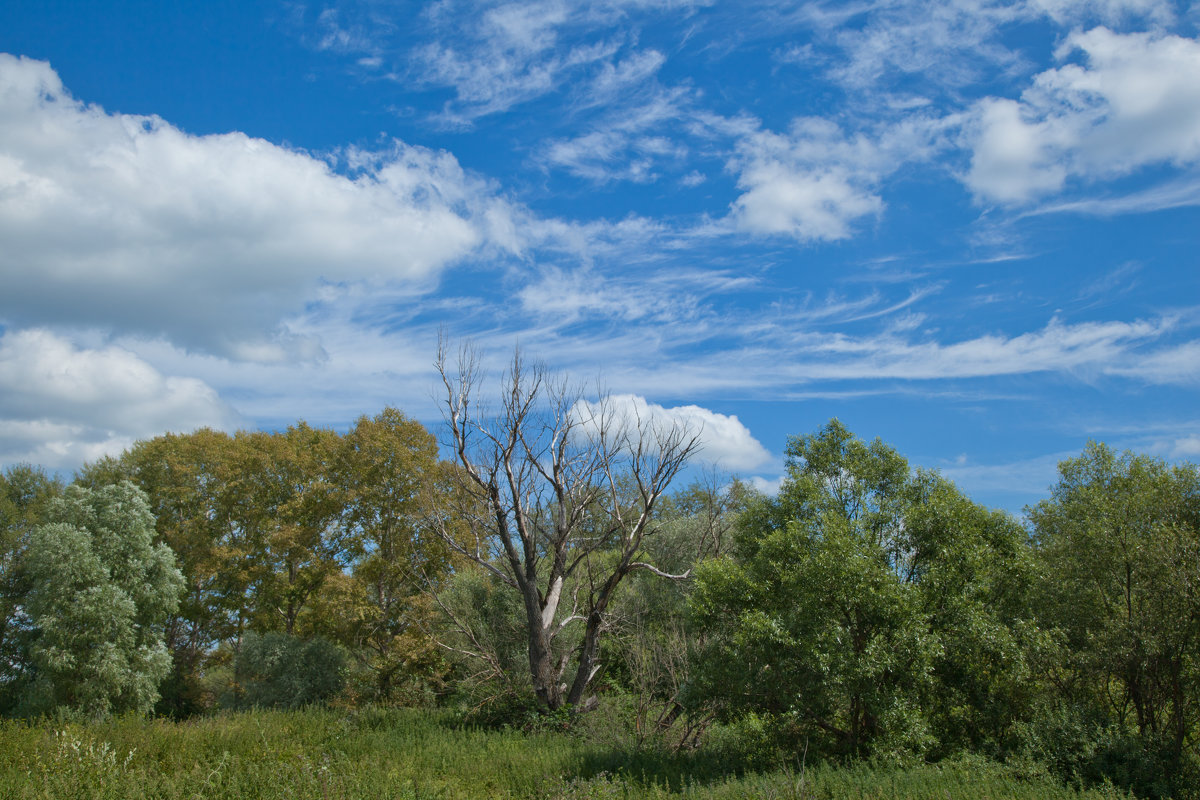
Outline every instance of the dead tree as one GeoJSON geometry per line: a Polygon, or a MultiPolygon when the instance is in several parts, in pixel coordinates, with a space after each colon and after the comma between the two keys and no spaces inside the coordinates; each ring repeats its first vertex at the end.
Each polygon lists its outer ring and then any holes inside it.
{"type": "Polygon", "coordinates": [[[445,388],[446,445],[454,451],[459,468],[458,507],[446,516],[466,525],[467,531],[443,531],[446,542],[522,597],[531,685],[543,707],[584,709],[594,704],[589,688],[600,667],[600,641],[605,630],[607,610],[623,577],[640,568],[676,580],[644,559],[642,541],[652,531],[654,505],[699,446],[699,432],[655,419],[644,419],[603,395],[591,403],[539,364],[530,364],[516,351],[503,381],[500,403],[492,412],[480,403],[480,362],[471,346],[463,346],[452,372],[442,343],[436,364],[445,388]]]}

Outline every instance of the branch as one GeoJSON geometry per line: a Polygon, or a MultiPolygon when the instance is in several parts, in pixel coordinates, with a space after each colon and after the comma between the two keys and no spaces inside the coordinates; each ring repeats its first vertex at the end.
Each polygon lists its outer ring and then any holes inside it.
{"type": "Polygon", "coordinates": [[[577,615],[571,615],[560,622],[550,635],[551,640],[555,637],[570,623],[576,621],[582,621],[586,619],[586,616],[575,614],[577,615]]]}
{"type": "Polygon", "coordinates": [[[673,574],[665,572],[648,563],[642,562],[631,562],[628,569],[645,569],[661,577],[674,580],[687,580],[690,576],[691,568],[680,574],[673,574]]]}

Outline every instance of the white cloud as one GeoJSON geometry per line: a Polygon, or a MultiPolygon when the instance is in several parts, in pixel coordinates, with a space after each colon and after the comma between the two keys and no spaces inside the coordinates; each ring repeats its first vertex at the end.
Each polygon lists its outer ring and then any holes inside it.
{"type": "Polygon", "coordinates": [[[814,172],[801,172],[779,163],[762,163],[748,169],[739,178],[738,187],[746,190],[735,203],[733,209],[734,218],[741,229],[754,233],[789,235],[801,240],[835,240],[847,238],[851,233],[851,224],[863,217],[882,213],[883,205],[881,198],[872,192],[856,185],[852,177],[843,170],[835,168],[814,172]]]}
{"type": "Polygon", "coordinates": [[[1085,23],[1098,21],[1108,25],[1118,25],[1132,21],[1141,20],[1158,25],[1168,24],[1175,19],[1175,10],[1170,0],[1033,0],[1031,5],[1061,25],[1069,27],[1085,23]]]}
{"type": "Polygon", "coordinates": [[[713,464],[722,469],[733,471],[751,470],[771,460],[771,455],[754,437],[735,415],[725,415],[694,405],[688,405],[669,408],[649,402],[641,396],[632,394],[615,394],[608,396],[602,404],[581,400],[575,405],[574,413],[584,422],[601,418],[627,432],[666,430],[676,426],[700,436],[702,448],[697,456],[697,460],[713,464]]]}
{"type": "Polygon", "coordinates": [[[903,74],[916,75],[944,86],[961,87],[978,80],[984,68],[996,65],[1009,68],[1019,60],[1019,56],[995,41],[1002,27],[1027,15],[1021,4],[994,0],[952,0],[948,2],[908,2],[902,1],[859,5],[856,10],[867,15],[862,26],[844,25],[845,20],[834,18],[838,25],[832,36],[847,58],[830,72],[834,79],[852,88],[865,88],[894,79],[903,74]]]}
{"type": "Polygon", "coordinates": [[[681,290],[668,298],[657,287],[619,283],[585,269],[577,272],[568,272],[558,269],[546,269],[538,280],[529,283],[517,293],[521,304],[530,318],[562,318],[561,324],[571,324],[582,317],[593,316],[630,321],[677,322],[695,302],[681,290]]]}
{"type": "Polygon", "coordinates": [[[1170,454],[1172,458],[1191,458],[1200,457],[1200,436],[1191,436],[1183,438],[1177,439],[1170,448],[1170,454]]]}
{"type": "Polygon", "coordinates": [[[399,281],[428,286],[448,264],[485,245],[507,210],[484,185],[466,175],[452,156],[399,143],[385,153],[345,153],[352,176],[336,174],[325,161],[237,133],[193,137],[159,118],[111,114],[72,99],[49,64],[0,54],[0,261],[5,290],[0,296],[0,317],[22,325],[81,324],[167,335],[186,345],[232,356],[272,360],[319,356],[319,345],[273,337],[281,317],[300,310],[322,281],[399,281]]]}
{"type": "Polygon", "coordinates": [[[0,339],[0,464],[27,461],[55,468],[72,468],[102,455],[118,453],[135,440],[169,431],[189,431],[198,427],[233,428],[240,418],[209,385],[198,379],[164,375],[130,351],[114,346],[93,349],[81,348],[46,330],[7,331],[0,339]]]}
{"type": "Polygon", "coordinates": [[[434,19],[453,32],[454,46],[439,40],[417,49],[413,54],[414,67],[422,80],[432,85],[454,87],[457,100],[447,103],[441,118],[448,123],[466,126],[477,117],[504,111],[557,89],[567,76],[581,68],[609,63],[619,48],[619,43],[603,41],[560,46],[559,30],[571,20],[571,6],[561,0],[542,0],[534,3],[506,3],[495,5],[479,15],[467,16],[473,23],[463,24],[463,18],[449,3],[437,8],[434,19]]]}
{"type": "Polygon", "coordinates": [[[1069,35],[1059,53],[1060,58],[1081,51],[1087,65],[1069,64],[1040,73],[1018,101],[990,98],[977,104],[965,134],[974,154],[965,181],[980,200],[1009,204],[1021,203],[1061,190],[1069,179],[1097,180],[1121,176],[1152,164],[1192,165],[1200,161],[1200,83],[1194,79],[1200,72],[1200,42],[1192,39],[1143,33],[1119,34],[1102,27],[1069,35]]]}
{"type": "MultiPolygon", "coordinates": [[[[817,330],[787,314],[777,319],[760,313],[755,320],[724,318],[713,321],[710,326],[738,333],[746,344],[692,356],[684,363],[660,363],[605,370],[623,386],[649,393],[705,393],[739,391],[743,396],[810,397],[812,392],[794,390],[833,381],[869,382],[881,386],[887,381],[920,382],[1056,373],[1087,381],[1122,379],[1155,384],[1193,384],[1200,376],[1200,343],[1164,344],[1168,337],[1179,337],[1186,333],[1180,318],[1066,324],[1056,319],[1039,329],[1013,335],[999,333],[952,341],[938,341],[933,330],[908,328],[907,324],[889,325],[879,334],[858,336],[817,330]]],[[[671,352],[682,344],[671,339],[656,343],[656,352],[671,352]]],[[[638,340],[637,329],[628,338],[638,340]]],[[[894,385],[887,392],[901,391],[894,385]]]]}
{"type": "Polygon", "coordinates": [[[611,130],[595,131],[570,139],[555,140],[548,143],[541,158],[542,163],[563,169],[571,174],[598,184],[621,180],[637,183],[651,183],[659,176],[653,171],[654,159],[636,151],[636,145],[627,134],[611,130]]]}
{"type": "Polygon", "coordinates": [[[1032,209],[1025,214],[1073,213],[1101,216],[1111,216],[1134,213],[1147,213],[1181,207],[1200,206],[1200,176],[1191,175],[1128,194],[1109,197],[1097,197],[1061,202],[1032,209]]]}
{"type": "Polygon", "coordinates": [[[1093,322],[1068,325],[1052,319],[1044,329],[1009,337],[990,335],[948,344],[931,342],[916,343],[891,335],[870,339],[857,339],[836,335],[814,343],[814,355],[823,354],[828,360],[823,363],[806,365],[813,377],[934,379],[1034,373],[1048,371],[1114,373],[1133,360],[1142,361],[1148,356],[1136,353],[1136,348],[1162,336],[1175,325],[1171,319],[1153,321],[1121,322],[1093,322]]]}
{"type": "Polygon", "coordinates": [[[632,14],[668,15],[679,21],[707,2],[640,0],[497,2],[490,0],[442,0],[424,14],[431,27],[424,37],[427,43],[409,53],[413,76],[426,85],[453,88],[455,95],[435,118],[448,125],[467,127],[480,117],[506,111],[518,105],[561,90],[569,92],[572,108],[584,108],[624,100],[623,93],[652,81],[667,56],[653,48],[637,48],[637,29],[624,26],[632,14]]]}
{"type": "Polygon", "coordinates": [[[1200,341],[1193,341],[1142,355],[1132,363],[1115,365],[1109,371],[1114,374],[1138,378],[1150,383],[1165,384],[1191,384],[1200,383],[1200,341]]]}
{"type": "Polygon", "coordinates": [[[756,491],[769,496],[773,496],[777,495],[786,476],[780,475],[773,479],[769,479],[759,476],[752,476],[749,480],[750,484],[756,491]]]}
{"type": "Polygon", "coordinates": [[[667,57],[655,50],[635,51],[621,61],[604,63],[590,88],[593,101],[613,96],[632,87],[638,86],[651,79],[665,63],[667,57]]]}
{"type": "Polygon", "coordinates": [[[879,182],[909,162],[926,160],[943,146],[943,132],[955,123],[952,118],[938,119],[914,116],[873,133],[846,134],[837,124],[821,118],[799,118],[793,122],[787,135],[757,130],[742,137],[730,168],[738,172],[738,186],[744,193],[732,204],[731,219],[738,228],[753,233],[788,235],[803,241],[839,240],[851,236],[856,222],[883,212],[884,203],[878,192],[879,182]]]}
{"type": "MultiPolygon", "coordinates": [[[[340,18],[339,10],[328,7],[319,14],[316,24],[319,36],[313,43],[317,50],[332,50],[338,52],[370,52],[379,48],[381,32],[393,27],[378,16],[373,14],[369,25],[357,24],[346,25],[340,18]]],[[[359,60],[359,65],[371,68],[377,66],[381,63],[377,58],[367,57],[359,60]]]]}
{"type": "Polygon", "coordinates": [[[879,214],[883,208],[883,200],[874,192],[876,147],[862,135],[849,140],[835,124],[815,117],[795,120],[788,136],[760,130],[742,139],[738,146],[739,157],[731,166],[739,172],[738,187],[744,192],[732,205],[731,214],[734,224],[740,229],[754,233],[788,235],[801,240],[837,240],[850,236],[852,223],[865,216],[879,214]]]}
{"type": "Polygon", "coordinates": [[[969,136],[973,139],[973,153],[966,183],[976,194],[1001,203],[1020,203],[1038,195],[1057,191],[1064,185],[1068,169],[1061,163],[1061,149],[1070,142],[1071,134],[1053,121],[1028,121],[1019,102],[1005,99],[990,99],[979,103],[969,136]]]}
{"type": "MultiPolygon", "coordinates": [[[[648,183],[657,179],[661,168],[681,169],[691,153],[680,137],[680,122],[687,120],[687,131],[696,136],[694,95],[684,90],[663,91],[656,86],[630,88],[590,130],[572,137],[550,139],[534,158],[536,162],[548,168],[562,169],[573,175],[598,184],[620,181],[648,183]]],[[[608,104],[609,99],[594,91],[587,102],[596,105],[608,104]]]]}

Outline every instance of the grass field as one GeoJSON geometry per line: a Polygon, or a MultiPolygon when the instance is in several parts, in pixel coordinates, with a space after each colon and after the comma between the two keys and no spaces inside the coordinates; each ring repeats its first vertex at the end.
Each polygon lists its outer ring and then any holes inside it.
{"type": "Polygon", "coordinates": [[[244,712],[181,722],[128,718],[93,724],[0,722],[0,799],[64,798],[124,800],[205,798],[302,800],[477,798],[826,798],[904,798],[910,800],[1082,799],[1124,797],[1116,792],[1077,792],[1045,778],[1023,778],[1004,768],[983,762],[898,769],[863,767],[836,769],[821,767],[738,776],[704,751],[677,757],[651,750],[628,751],[599,745],[569,734],[470,729],[459,725],[446,713],[410,710],[310,711],[292,712],[244,712]]]}

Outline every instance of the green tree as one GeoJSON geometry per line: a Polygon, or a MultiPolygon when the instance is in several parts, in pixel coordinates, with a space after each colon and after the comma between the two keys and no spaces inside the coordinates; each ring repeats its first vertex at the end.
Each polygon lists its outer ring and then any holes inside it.
{"type": "Polygon", "coordinates": [[[183,716],[203,709],[232,687],[224,687],[244,633],[281,631],[302,638],[320,634],[343,645],[374,677],[373,697],[389,698],[400,673],[433,677],[441,665],[420,623],[432,615],[429,599],[418,591],[423,581],[445,574],[448,564],[446,544],[422,523],[426,501],[442,473],[433,439],[423,427],[392,408],[373,418],[361,418],[346,436],[299,423],[279,432],[243,432],[232,436],[205,428],[186,435],[169,434],[138,442],[118,458],[105,458],[83,469],[79,481],[95,488],[119,479],[131,479],[149,495],[159,537],[176,551],[187,587],[182,604],[165,625],[174,665],[159,711],[183,716]]]}
{"type": "Polygon", "coordinates": [[[248,575],[251,627],[260,632],[279,630],[295,636],[300,615],[312,604],[327,578],[346,568],[352,544],[342,523],[346,495],[335,479],[335,465],[341,443],[338,433],[327,429],[314,429],[302,421],[279,433],[256,432],[236,434],[232,475],[237,504],[233,512],[242,532],[242,565],[248,575]]]}
{"type": "Polygon", "coordinates": [[[704,639],[694,689],[698,698],[720,700],[727,715],[751,712],[768,715],[778,736],[793,743],[808,738],[825,755],[855,756],[921,753],[931,744],[921,701],[930,689],[936,648],[917,588],[909,579],[914,567],[903,521],[913,494],[906,460],[881,442],[863,443],[835,419],[816,435],[791,438],[788,447],[788,473],[777,498],[762,501],[742,516],[735,557],[708,561],[699,569],[689,605],[704,639]]]}
{"type": "Polygon", "coordinates": [[[234,439],[223,432],[203,428],[189,434],[167,434],[139,442],[116,458],[105,458],[83,468],[76,482],[95,487],[128,478],[146,492],[156,523],[157,538],[171,546],[187,585],[179,607],[165,623],[166,640],[173,662],[172,672],[164,683],[158,711],[179,717],[198,712],[211,703],[200,680],[219,643],[236,637],[249,600],[248,547],[245,532],[234,511],[239,507],[234,491],[239,484],[234,473],[234,439]]]}
{"type": "Polygon", "coordinates": [[[19,696],[22,679],[29,671],[26,663],[28,638],[31,633],[28,616],[24,608],[29,589],[29,577],[23,568],[31,531],[45,520],[50,501],[61,494],[63,487],[61,481],[46,474],[44,470],[27,465],[14,465],[0,473],[0,712],[10,709],[19,696]]]}
{"type": "Polygon", "coordinates": [[[250,706],[296,708],[327,701],[339,692],[345,684],[345,654],[335,644],[320,636],[303,639],[276,632],[264,634],[247,633],[237,656],[236,671],[243,686],[242,705],[250,706]]]}
{"type": "Polygon", "coordinates": [[[912,485],[914,493],[904,519],[904,533],[909,551],[907,579],[915,583],[929,628],[938,643],[933,662],[934,688],[923,705],[938,744],[935,756],[966,750],[1002,757],[1017,746],[1021,724],[1028,720],[1044,686],[1029,659],[1030,650],[1045,645],[1047,639],[1034,625],[1031,589],[1035,574],[1032,548],[1025,528],[1008,514],[987,509],[969,500],[951,483],[935,473],[918,471],[912,485]]]}
{"type": "Polygon", "coordinates": [[[168,546],[153,543],[154,521],[144,494],[129,481],[97,489],[71,485],[47,512],[51,521],[32,530],[25,565],[30,585],[24,608],[33,632],[28,644],[28,669],[19,711],[32,714],[66,708],[93,716],[122,711],[149,712],[158,696],[158,685],[170,668],[170,658],[163,641],[163,622],[175,611],[184,582],[168,546]]]}
{"type": "Polygon", "coordinates": [[[1030,594],[1034,573],[1028,535],[1012,517],[974,504],[937,473],[911,470],[903,457],[880,441],[862,442],[835,419],[816,434],[789,440],[788,473],[777,498],[752,503],[739,519],[734,555],[702,565],[689,603],[702,639],[694,695],[723,704],[727,715],[750,712],[769,715],[774,730],[785,739],[807,738],[823,752],[844,756],[924,754],[934,758],[960,750],[981,750],[1001,756],[1014,746],[1037,698],[1039,684],[1026,657],[1030,647],[1045,640],[1033,624],[1030,594]]]}
{"type": "MultiPolygon", "coordinates": [[[[1195,769],[1200,707],[1200,474],[1194,465],[1169,466],[1161,460],[1128,452],[1117,454],[1103,444],[1090,443],[1079,458],[1062,461],[1052,496],[1028,510],[1036,538],[1041,571],[1038,601],[1043,626],[1059,633],[1062,646],[1054,675],[1061,698],[1092,717],[1134,732],[1148,765],[1125,764],[1129,780],[1143,790],[1155,782],[1132,774],[1139,770],[1178,780],[1186,769],[1195,769]]],[[[1152,791],[1170,791],[1177,786],[1160,786],[1152,791]]]]}

